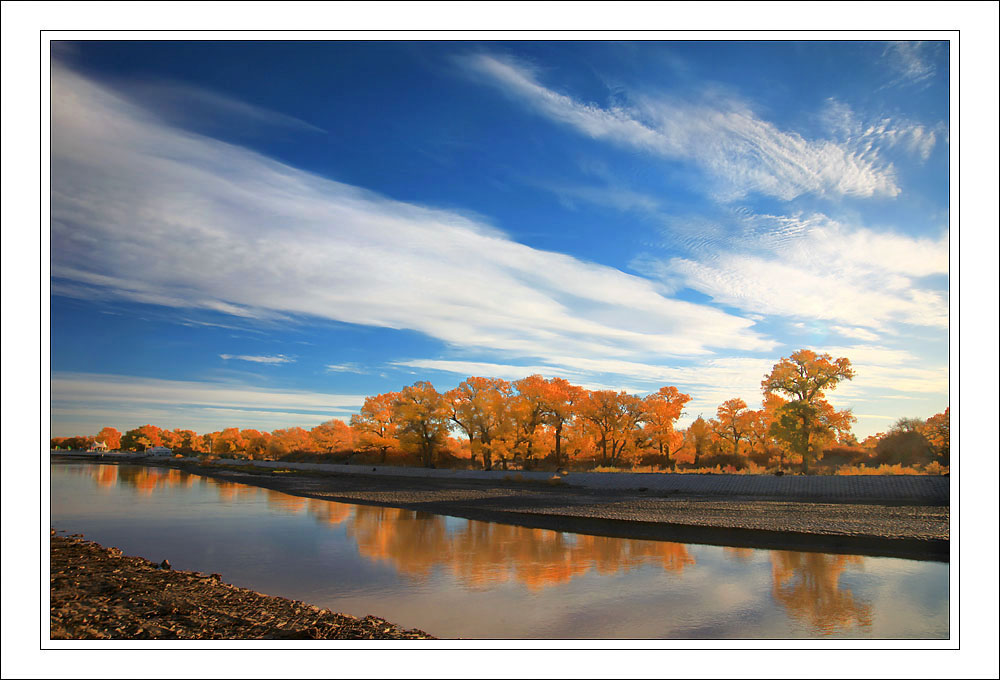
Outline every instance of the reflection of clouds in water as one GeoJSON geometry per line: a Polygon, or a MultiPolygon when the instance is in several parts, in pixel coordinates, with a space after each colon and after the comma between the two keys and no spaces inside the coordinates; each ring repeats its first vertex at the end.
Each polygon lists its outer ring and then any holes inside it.
{"type": "Polygon", "coordinates": [[[946,563],[921,562],[892,558],[876,558],[867,560],[866,574],[854,576],[851,580],[859,591],[871,594],[872,607],[875,613],[872,634],[877,637],[945,637],[949,634],[948,588],[950,565],[946,563]]]}

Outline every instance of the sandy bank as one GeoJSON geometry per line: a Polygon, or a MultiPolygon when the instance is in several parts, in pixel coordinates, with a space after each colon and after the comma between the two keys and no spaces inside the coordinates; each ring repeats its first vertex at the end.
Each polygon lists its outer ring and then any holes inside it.
{"type": "Polygon", "coordinates": [[[222,582],[221,575],[166,569],[144,558],[124,556],[117,548],[106,548],[81,538],[51,535],[50,540],[51,577],[50,637],[54,639],[311,639],[319,640],[372,639],[433,639],[420,630],[405,630],[380,618],[370,616],[360,619],[284,598],[265,595],[222,582]]]}

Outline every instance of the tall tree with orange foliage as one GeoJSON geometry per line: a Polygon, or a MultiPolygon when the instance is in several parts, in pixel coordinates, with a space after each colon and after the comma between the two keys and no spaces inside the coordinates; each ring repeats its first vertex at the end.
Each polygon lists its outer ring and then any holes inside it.
{"type": "Polygon", "coordinates": [[[271,436],[269,432],[262,432],[255,429],[244,429],[240,431],[240,437],[243,443],[244,451],[249,459],[261,459],[268,450],[268,447],[271,436]]]}
{"type": "Polygon", "coordinates": [[[804,348],[779,361],[761,383],[764,394],[778,393],[787,395],[793,399],[782,408],[778,420],[773,427],[773,434],[787,443],[794,451],[802,456],[802,470],[807,473],[810,461],[821,455],[823,440],[831,431],[849,426],[854,419],[849,410],[837,412],[824,400],[824,390],[834,389],[841,381],[854,379],[855,373],[848,358],[833,359],[829,354],[820,354],[804,348]]]}
{"type": "Polygon", "coordinates": [[[104,427],[98,434],[95,439],[99,441],[103,442],[107,445],[109,450],[116,450],[120,448],[122,435],[116,428],[110,427],[104,427]]]}
{"type": "Polygon", "coordinates": [[[121,448],[128,450],[132,450],[143,451],[154,446],[158,446],[162,445],[161,428],[148,424],[128,431],[122,436],[121,443],[121,448]]]}
{"type": "Polygon", "coordinates": [[[583,401],[580,415],[594,427],[598,435],[601,449],[601,464],[613,466],[617,465],[629,444],[635,442],[638,426],[645,416],[643,400],[636,396],[610,390],[598,390],[589,392],[583,401]]]}
{"type": "Polygon", "coordinates": [[[280,429],[273,430],[268,446],[268,454],[275,458],[280,458],[296,452],[306,452],[312,450],[312,440],[308,431],[300,427],[280,429]]]}
{"type": "Polygon", "coordinates": [[[563,453],[562,449],[564,429],[568,423],[572,422],[579,412],[580,405],[586,396],[586,390],[562,378],[555,377],[546,381],[543,397],[546,424],[550,425],[553,429],[554,435],[554,449],[553,454],[557,468],[562,465],[563,453]]]}
{"type": "Polygon", "coordinates": [[[919,433],[923,435],[931,447],[937,461],[942,465],[950,466],[950,407],[947,407],[943,413],[936,414],[927,419],[918,429],[919,433]]]}
{"type": "Polygon", "coordinates": [[[350,427],[342,420],[335,418],[324,422],[310,430],[310,437],[314,450],[327,454],[353,450],[354,434],[350,427]]]}
{"type": "Polygon", "coordinates": [[[202,443],[202,439],[195,431],[176,428],[172,431],[172,440],[174,444],[172,448],[185,449],[190,451],[203,452],[202,443]]]}
{"type": "Polygon", "coordinates": [[[514,451],[521,456],[525,469],[530,468],[535,452],[536,436],[546,420],[546,396],[548,384],[541,375],[535,374],[512,383],[517,392],[512,401],[510,411],[515,432],[514,451]]]}
{"type": "Polygon", "coordinates": [[[685,433],[685,448],[690,450],[691,465],[697,468],[701,459],[708,453],[712,438],[712,431],[707,421],[706,422],[700,414],[687,429],[685,433]]]}
{"type": "Polygon", "coordinates": [[[424,467],[434,467],[435,452],[443,446],[448,435],[449,425],[449,409],[445,397],[436,391],[431,383],[426,381],[419,381],[400,390],[395,405],[395,418],[399,440],[402,445],[419,453],[424,467]]]}
{"type": "Polygon", "coordinates": [[[731,445],[733,456],[739,456],[739,442],[748,438],[751,427],[751,414],[744,400],[736,398],[726,401],[718,407],[716,420],[712,421],[713,429],[719,438],[731,445]]]}
{"type": "Polygon", "coordinates": [[[673,459],[677,451],[683,444],[683,436],[675,430],[674,425],[683,413],[683,406],[691,400],[691,396],[681,393],[675,386],[665,386],[644,398],[644,432],[653,446],[657,447],[660,456],[673,459]]]}
{"type": "MultiPolygon", "coordinates": [[[[760,464],[768,464],[770,460],[770,454],[780,448],[774,445],[774,439],[770,431],[772,425],[778,416],[779,410],[787,401],[776,394],[766,394],[763,399],[761,409],[748,411],[749,428],[747,432],[747,439],[750,457],[760,464]]],[[[778,455],[782,467],[784,463],[784,452],[782,449],[778,455]]]]}
{"type": "Polygon", "coordinates": [[[451,406],[450,418],[461,426],[469,438],[471,444],[477,444],[483,458],[483,466],[486,471],[492,469],[494,453],[501,456],[502,462],[506,463],[506,456],[511,447],[511,441],[514,437],[511,405],[513,390],[510,382],[497,378],[470,377],[446,394],[447,401],[451,406]]]}
{"type": "Polygon", "coordinates": [[[351,415],[351,426],[355,433],[355,440],[359,448],[363,450],[372,450],[380,452],[380,462],[384,463],[390,449],[398,448],[400,444],[397,436],[397,424],[395,420],[395,404],[399,397],[399,392],[389,392],[366,398],[358,414],[351,415]]]}
{"type": "Polygon", "coordinates": [[[220,432],[214,437],[211,452],[215,455],[223,457],[230,457],[236,454],[244,451],[245,443],[238,428],[226,428],[220,432]]]}

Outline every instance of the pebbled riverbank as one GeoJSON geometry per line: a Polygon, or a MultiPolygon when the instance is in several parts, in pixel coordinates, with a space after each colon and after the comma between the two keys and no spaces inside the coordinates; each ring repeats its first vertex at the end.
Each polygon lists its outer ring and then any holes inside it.
{"type": "MultiPolygon", "coordinates": [[[[614,472],[588,478],[573,472],[567,480],[552,480],[552,475],[500,473],[486,479],[480,475],[459,475],[452,471],[421,471],[398,475],[384,468],[373,473],[353,465],[351,472],[332,471],[318,465],[294,469],[278,464],[208,464],[187,460],[147,461],[143,464],[181,468],[187,472],[276,490],[292,495],[342,502],[385,506],[567,532],[741,547],[850,553],[947,561],[949,557],[949,514],[946,479],[918,483],[905,479],[886,482],[869,478],[811,478],[781,493],[753,494],[754,482],[736,476],[634,475],[617,479],[614,472]]],[[[764,478],[755,485],[770,490],[774,483],[764,478]]]]}
{"type": "Polygon", "coordinates": [[[361,619],[285,598],[266,595],[225,583],[220,575],[173,570],[143,558],[126,556],[116,548],[107,548],[77,536],[57,536],[54,531],[50,537],[50,635],[52,639],[244,639],[333,640],[366,639],[401,640],[434,638],[421,630],[407,630],[371,615],[361,619]]]}

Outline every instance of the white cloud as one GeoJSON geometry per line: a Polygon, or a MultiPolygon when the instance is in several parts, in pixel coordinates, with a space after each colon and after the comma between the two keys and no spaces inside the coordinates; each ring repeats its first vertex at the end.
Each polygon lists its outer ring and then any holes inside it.
{"type": "Polygon", "coordinates": [[[581,102],[543,87],[527,68],[482,53],[466,60],[467,68],[525,102],[541,114],[594,138],[668,158],[691,161],[720,183],[717,193],[733,198],[754,191],[788,200],[805,193],[868,196],[878,195],[895,196],[899,193],[892,164],[881,161],[876,148],[841,144],[828,140],[807,140],[796,133],[784,131],[758,117],[748,107],[732,100],[707,100],[703,102],[661,98],[643,98],[633,108],[615,107],[605,108],[581,102]]]}
{"type": "Polygon", "coordinates": [[[212,91],[175,81],[142,79],[118,81],[117,87],[128,92],[143,104],[144,108],[155,113],[159,117],[171,122],[220,129],[225,128],[251,132],[256,129],[277,128],[317,133],[327,133],[323,129],[297,118],[267,109],[212,91]]]}
{"type": "Polygon", "coordinates": [[[708,307],[663,297],[657,284],[615,269],[520,245],[478,220],[396,201],[285,166],[246,149],[168,127],[142,109],[55,64],[52,81],[52,294],[125,298],[176,307],[212,309],[247,318],[292,318],[305,315],[367,325],[417,330],[458,347],[476,347],[541,358],[554,351],[586,357],[689,356],[710,354],[710,347],[768,351],[775,343],[750,329],[754,322],[708,307]]]}
{"type": "Polygon", "coordinates": [[[92,405],[97,408],[110,403],[144,404],[168,406],[190,406],[250,409],[257,408],[314,411],[339,411],[361,407],[365,395],[344,395],[294,390],[266,389],[228,383],[169,380],[116,375],[69,373],[54,373],[50,383],[53,402],[77,402],[92,405]]]}
{"type": "Polygon", "coordinates": [[[341,364],[330,364],[325,367],[327,371],[334,372],[345,372],[363,374],[365,371],[355,363],[351,362],[341,364]]]}
{"type": "Polygon", "coordinates": [[[365,395],[331,394],[298,390],[266,389],[233,383],[169,380],[117,375],[56,372],[51,378],[51,413],[53,420],[53,437],[97,432],[108,424],[123,431],[149,422],[160,427],[190,429],[202,433],[232,427],[273,430],[293,426],[310,427],[335,417],[345,419],[363,404],[365,395]]]}
{"type": "Polygon", "coordinates": [[[918,357],[906,350],[874,345],[833,346],[825,345],[821,347],[813,347],[813,351],[827,353],[834,357],[846,357],[851,360],[852,364],[861,364],[885,366],[896,366],[919,362],[918,357]]]}
{"type": "Polygon", "coordinates": [[[861,120],[847,104],[834,99],[828,99],[823,117],[833,133],[843,144],[868,151],[875,147],[900,148],[924,160],[928,159],[940,135],[947,139],[947,130],[944,124],[926,125],[899,118],[879,117],[873,120],[861,120]]]}
{"type": "Polygon", "coordinates": [[[541,187],[555,194],[563,204],[572,209],[576,209],[578,201],[605,207],[609,207],[622,212],[655,213],[660,207],[659,201],[651,196],[619,186],[608,185],[574,186],[562,185],[540,184],[541,187]]]}
{"type": "Polygon", "coordinates": [[[468,377],[472,376],[493,377],[508,380],[517,380],[535,374],[539,374],[548,377],[560,377],[568,379],[577,378],[581,375],[580,371],[563,367],[547,365],[519,365],[472,361],[416,359],[412,360],[391,362],[395,366],[433,370],[453,373],[468,377]]]}
{"type": "Polygon", "coordinates": [[[123,432],[148,423],[168,429],[190,429],[202,434],[231,427],[248,428],[271,431],[278,428],[301,427],[308,429],[333,418],[342,419],[349,417],[328,413],[319,414],[306,412],[261,410],[230,408],[174,406],[162,407],[142,404],[138,405],[115,404],[106,411],[98,411],[86,406],[52,407],[53,425],[52,436],[70,436],[95,433],[105,426],[115,427],[123,432]]]}
{"type": "Polygon", "coordinates": [[[283,355],[269,356],[239,355],[222,354],[218,355],[224,360],[232,360],[232,359],[250,362],[268,364],[275,364],[292,363],[296,360],[283,355]]]}
{"type": "Polygon", "coordinates": [[[880,335],[863,328],[834,325],[830,329],[845,337],[866,341],[877,341],[880,335]]]}
{"type": "Polygon", "coordinates": [[[890,42],[884,50],[882,56],[897,75],[883,87],[890,87],[902,85],[919,86],[926,86],[936,73],[936,68],[929,58],[927,44],[920,41],[890,42]]]}
{"type": "Polygon", "coordinates": [[[716,301],[753,313],[833,321],[840,327],[883,329],[892,321],[941,328],[948,326],[948,301],[946,292],[920,282],[923,277],[949,274],[948,233],[936,239],[918,238],[846,226],[817,214],[807,218],[762,216],[750,217],[750,236],[732,238],[730,247],[695,244],[692,258],[677,257],[664,261],[645,260],[636,263],[643,271],[660,276],[665,283],[674,287],[687,286],[712,297],[716,301]],[[772,233],[758,226],[774,221],[772,233]]]}

